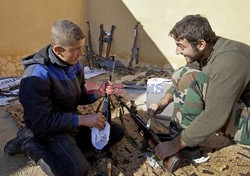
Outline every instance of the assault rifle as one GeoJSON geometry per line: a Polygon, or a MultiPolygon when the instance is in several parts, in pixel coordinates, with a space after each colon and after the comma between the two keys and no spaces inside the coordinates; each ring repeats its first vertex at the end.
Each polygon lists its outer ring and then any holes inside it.
{"type": "Polygon", "coordinates": [[[137,45],[137,41],[138,29],[138,25],[141,23],[137,22],[136,26],[135,24],[134,33],[134,39],[133,46],[131,50],[132,54],[131,55],[131,59],[129,63],[129,66],[127,67],[132,68],[133,66],[133,62],[135,59],[137,65],[139,62],[138,58],[139,56],[139,47],[137,45]]]}
{"type": "Polygon", "coordinates": [[[115,28],[114,24],[113,26],[112,24],[110,32],[108,32],[104,31],[103,26],[103,24],[101,24],[100,27],[99,45],[99,57],[101,57],[102,58],[103,44],[105,42],[107,43],[106,54],[106,58],[110,57],[109,56],[110,51],[111,47],[111,44],[113,40],[113,32],[115,28]]]}
{"type": "Polygon", "coordinates": [[[86,45],[86,58],[88,62],[89,68],[91,69],[93,68],[94,60],[93,62],[94,56],[94,52],[92,46],[92,42],[90,30],[90,25],[89,21],[87,21],[88,29],[88,45],[86,45]]]}
{"type": "MultiPolygon", "coordinates": [[[[147,127],[147,125],[138,114],[137,111],[134,101],[131,101],[131,105],[130,109],[122,99],[122,97],[115,94],[114,94],[118,102],[120,103],[121,107],[125,107],[129,112],[131,117],[138,127],[138,131],[142,134],[143,138],[142,148],[140,148],[144,151],[146,151],[148,146],[148,142],[151,141],[153,144],[155,146],[162,142],[171,140],[174,138],[170,135],[166,134],[158,134],[154,132],[154,131],[147,127]]],[[[163,163],[167,171],[168,171],[171,173],[175,171],[178,166],[180,159],[177,155],[172,155],[172,156],[165,158],[163,163]]]]}
{"type": "MultiPolygon", "coordinates": [[[[105,93],[105,98],[103,104],[102,113],[103,114],[110,124],[111,120],[111,116],[110,103],[111,105],[110,97],[109,95],[105,93]]],[[[114,56],[110,56],[111,60],[112,58],[113,64],[111,70],[109,74],[109,79],[110,83],[112,81],[113,73],[114,73],[115,61],[114,56]]],[[[105,86],[106,88],[106,85],[105,86]]]]}
{"type": "MultiPolygon", "coordinates": [[[[106,92],[105,94],[105,98],[103,104],[102,111],[102,115],[104,115],[106,119],[109,123],[110,125],[111,123],[111,110],[110,106],[112,102],[111,103],[110,94],[109,96],[106,92]]],[[[111,162],[112,154],[109,149],[109,146],[106,151],[107,161],[107,176],[111,176],[111,169],[112,165],[111,162]]],[[[115,63],[115,57],[113,56],[108,57],[111,58],[113,62],[113,64],[109,74],[109,80],[111,83],[113,75],[114,71],[115,63]]],[[[99,112],[99,109],[102,102],[99,105],[97,112],[98,110],[99,112]]],[[[106,86],[105,84],[105,88],[106,90],[106,86]]]]}

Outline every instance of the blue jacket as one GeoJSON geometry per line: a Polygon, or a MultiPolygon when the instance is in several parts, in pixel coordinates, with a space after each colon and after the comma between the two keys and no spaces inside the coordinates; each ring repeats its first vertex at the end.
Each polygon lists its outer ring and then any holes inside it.
{"type": "Polygon", "coordinates": [[[20,84],[19,95],[19,99],[24,109],[24,118],[26,126],[32,129],[37,136],[41,136],[50,133],[66,131],[78,126],[78,115],[76,114],[77,106],[81,104],[89,104],[95,102],[96,98],[94,94],[87,94],[86,88],[85,86],[84,71],[82,64],[78,61],[77,65],[69,65],[58,60],[58,59],[53,52],[51,46],[49,45],[36,53],[23,59],[23,63],[25,70],[20,84]]]}

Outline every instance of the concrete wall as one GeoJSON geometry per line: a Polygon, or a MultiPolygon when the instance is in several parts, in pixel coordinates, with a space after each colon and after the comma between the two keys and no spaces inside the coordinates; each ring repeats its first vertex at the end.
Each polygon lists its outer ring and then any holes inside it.
{"type": "MultiPolygon", "coordinates": [[[[125,62],[123,63],[127,66],[130,59],[131,51],[133,44],[134,27],[138,21],[142,24],[138,26],[138,34],[139,58],[140,62],[149,65],[160,63],[158,66],[162,66],[168,63],[164,55],[157,45],[156,41],[149,35],[145,29],[147,29],[147,26],[154,27],[150,25],[154,25],[151,20],[148,24],[147,20],[136,17],[136,12],[141,13],[137,10],[145,8],[149,11],[151,11],[150,8],[144,5],[144,1],[139,0],[128,2],[116,0],[88,0],[88,20],[90,21],[92,38],[92,42],[94,46],[94,51],[98,53],[98,39],[100,31],[100,24],[104,25],[104,31],[110,31],[111,24],[116,26],[113,36],[113,41],[111,50],[111,54],[115,54],[119,58],[123,59],[125,62]],[[130,5],[134,7],[139,6],[139,9],[130,10],[130,5]]],[[[158,29],[154,32],[157,33],[161,30],[163,30],[159,28],[162,26],[154,26],[158,29]]],[[[156,12],[151,12],[146,16],[149,16],[156,12]]],[[[105,51],[106,47],[102,50],[105,51]]],[[[140,14],[143,16],[146,14],[140,14]]],[[[155,20],[159,20],[156,17],[155,20]]],[[[172,67],[169,64],[168,67],[172,67]]]]}
{"type": "Polygon", "coordinates": [[[21,64],[21,58],[30,54],[36,51],[50,42],[50,29],[51,25],[54,21],[58,19],[63,18],[69,19],[75,22],[82,27],[85,27],[86,15],[86,0],[6,0],[8,1],[1,0],[0,11],[0,19],[1,23],[0,30],[0,77],[13,76],[19,76],[23,73],[23,68],[21,64]]]}
{"type": "Polygon", "coordinates": [[[115,29],[112,53],[124,59],[128,62],[133,41],[133,28],[137,21],[140,21],[142,25],[139,29],[138,43],[140,48],[140,61],[152,65],[159,67],[177,68],[185,63],[183,57],[175,55],[175,47],[174,40],[167,35],[176,22],[183,18],[185,15],[194,14],[201,14],[207,17],[210,22],[213,29],[216,33],[218,35],[250,44],[250,37],[249,33],[250,25],[250,1],[244,0],[209,0],[211,1],[203,0],[137,0],[88,0],[88,19],[92,22],[93,36],[96,39],[94,43],[97,51],[97,43],[99,26],[102,22],[108,30],[112,23],[118,27],[115,29]]]}
{"type": "Polygon", "coordinates": [[[244,0],[184,0],[87,0],[25,0],[12,0],[4,1],[2,0],[0,8],[0,20],[2,23],[0,27],[0,76],[17,76],[22,74],[21,58],[30,54],[50,42],[49,40],[50,26],[56,19],[63,18],[71,19],[81,26],[86,31],[86,21],[90,21],[93,46],[95,52],[98,53],[98,48],[99,26],[103,23],[105,31],[109,31],[112,24],[116,26],[113,43],[111,50],[111,54],[116,54],[118,58],[123,59],[125,66],[129,62],[133,40],[133,29],[137,21],[140,21],[138,40],[138,44],[140,48],[139,55],[140,64],[169,68],[176,68],[184,64],[184,58],[175,54],[175,47],[174,40],[168,36],[168,33],[175,23],[186,15],[199,13],[207,17],[217,35],[244,42],[250,45],[250,37],[249,33],[250,25],[250,1],[244,0]]]}

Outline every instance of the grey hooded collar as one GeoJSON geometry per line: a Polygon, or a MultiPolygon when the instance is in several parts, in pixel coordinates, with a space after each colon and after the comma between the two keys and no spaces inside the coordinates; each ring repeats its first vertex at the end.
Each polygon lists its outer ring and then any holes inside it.
{"type": "Polygon", "coordinates": [[[48,54],[49,52],[49,57],[51,61],[51,63],[56,64],[60,66],[64,67],[68,66],[68,64],[56,56],[52,49],[52,46],[49,47],[49,51],[48,54]]]}

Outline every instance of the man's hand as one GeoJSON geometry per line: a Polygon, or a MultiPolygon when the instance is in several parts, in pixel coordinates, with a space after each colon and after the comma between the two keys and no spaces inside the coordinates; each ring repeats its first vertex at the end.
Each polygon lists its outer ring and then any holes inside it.
{"type": "Polygon", "coordinates": [[[159,144],[155,147],[155,153],[160,160],[164,160],[165,158],[170,156],[178,152],[178,150],[176,150],[176,148],[173,142],[171,141],[165,141],[167,142],[163,142],[159,144]]]}
{"type": "Polygon", "coordinates": [[[167,157],[171,156],[175,154],[180,150],[185,147],[186,147],[186,145],[183,140],[182,142],[181,135],[178,136],[172,140],[170,141],[163,142],[159,144],[155,147],[155,153],[160,160],[164,160],[167,157]]]}
{"type": "Polygon", "coordinates": [[[78,116],[79,120],[79,125],[83,126],[94,127],[99,128],[97,129],[102,130],[104,128],[106,119],[105,118],[102,114],[90,114],[86,115],[80,115],[78,116]]]}
{"type": "Polygon", "coordinates": [[[110,82],[107,82],[106,86],[105,93],[109,95],[114,94],[114,84],[113,83],[109,81],[110,82]]]}
{"type": "Polygon", "coordinates": [[[173,95],[169,93],[166,93],[164,97],[158,102],[160,103],[153,103],[149,106],[148,111],[148,113],[150,117],[154,117],[156,114],[160,114],[173,100],[173,95]]]}
{"type": "Polygon", "coordinates": [[[156,114],[160,114],[164,109],[160,106],[158,105],[160,104],[153,103],[149,106],[148,111],[148,113],[150,117],[155,117],[156,114]]]}
{"type": "Polygon", "coordinates": [[[110,81],[102,83],[101,88],[100,86],[100,91],[102,95],[105,95],[105,93],[109,95],[114,94],[114,84],[111,82],[110,81]]]}

